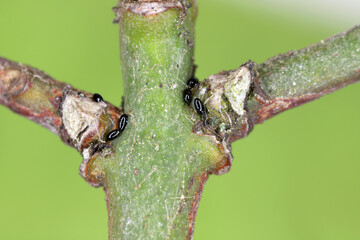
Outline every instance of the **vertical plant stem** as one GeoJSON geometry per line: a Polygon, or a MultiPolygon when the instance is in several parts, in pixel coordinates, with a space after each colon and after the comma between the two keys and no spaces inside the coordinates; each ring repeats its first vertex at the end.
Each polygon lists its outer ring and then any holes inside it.
{"type": "MultiPolygon", "coordinates": [[[[109,231],[110,239],[188,239],[192,238],[194,220],[203,185],[207,179],[209,171],[217,165],[218,160],[224,161],[223,153],[211,138],[197,135],[192,132],[192,127],[200,118],[183,100],[183,91],[193,71],[193,52],[195,9],[191,7],[184,9],[182,5],[177,5],[160,13],[151,15],[142,14],[126,9],[119,9],[121,53],[124,87],[125,87],[124,110],[129,116],[128,126],[121,136],[113,142],[115,151],[112,157],[103,163],[106,177],[105,186],[109,215],[109,231]]],[[[140,3],[133,3],[139,8],[151,9],[140,3]]]]}

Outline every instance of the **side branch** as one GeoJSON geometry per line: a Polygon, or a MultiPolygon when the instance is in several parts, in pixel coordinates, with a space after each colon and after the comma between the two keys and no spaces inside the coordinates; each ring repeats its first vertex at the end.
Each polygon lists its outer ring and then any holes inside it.
{"type": "MultiPolygon", "coordinates": [[[[121,111],[109,103],[104,101],[98,101],[93,100],[93,94],[82,91],[74,88],[70,85],[57,81],[43,72],[34,68],[4,59],[0,57],[0,103],[15,112],[45,127],[60,137],[63,142],[75,148],[83,155],[84,159],[83,163],[80,168],[80,172],[83,177],[88,180],[87,166],[91,158],[96,155],[105,153],[110,155],[112,151],[112,146],[105,141],[108,133],[116,127],[121,111]]],[[[96,183],[87,181],[93,185],[99,185],[96,183]]]]}
{"type": "Polygon", "coordinates": [[[60,131],[62,124],[61,114],[59,110],[62,99],[62,94],[65,88],[72,89],[70,85],[56,81],[44,73],[34,68],[10,61],[0,57],[0,103],[15,112],[43,126],[59,136],[61,135],[60,131]]]}
{"type": "Polygon", "coordinates": [[[253,92],[249,98],[247,105],[250,119],[253,124],[261,123],[265,120],[283,111],[297,106],[320,97],[355,82],[360,81],[360,26],[357,26],[345,32],[332,37],[319,43],[297,51],[293,51],[275,57],[258,66],[258,77],[255,83],[255,87],[253,92]]]}
{"type": "Polygon", "coordinates": [[[194,91],[194,95],[202,100],[209,112],[206,121],[196,129],[208,135],[214,135],[225,149],[230,149],[230,144],[237,139],[245,137],[250,133],[254,126],[279,113],[318,98],[345,86],[360,80],[360,26],[356,26],[348,31],[335,36],[307,48],[277,56],[258,66],[250,61],[234,71],[225,71],[211,76],[200,84],[194,91]]]}

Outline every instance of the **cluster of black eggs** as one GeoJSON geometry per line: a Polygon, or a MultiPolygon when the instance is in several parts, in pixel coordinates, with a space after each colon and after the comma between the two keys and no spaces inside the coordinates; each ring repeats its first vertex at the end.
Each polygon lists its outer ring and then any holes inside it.
{"type": "MultiPolygon", "coordinates": [[[[196,86],[199,82],[197,78],[193,77],[187,81],[187,87],[184,91],[184,100],[189,106],[192,100],[192,94],[191,89],[196,86]]],[[[194,105],[195,109],[199,115],[205,117],[206,113],[206,110],[203,103],[202,102],[199,98],[195,98],[194,101],[194,105]]]]}
{"type": "MultiPolygon", "coordinates": [[[[128,120],[128,116],[126,114],[122,114],[119,120],[118,127],[118,129],[116,129],[110,132],[107,137],[107,140],[112,140],[118,137],[126,127],[127,125],[128,120]]],[[[97,102],[102,102],[103,100],[102,96],[99,94],[95,93],[93,96],[93,100],[97,102]]]]}

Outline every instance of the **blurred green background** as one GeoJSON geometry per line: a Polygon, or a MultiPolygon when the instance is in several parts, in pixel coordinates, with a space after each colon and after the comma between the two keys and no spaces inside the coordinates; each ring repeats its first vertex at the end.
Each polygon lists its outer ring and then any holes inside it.
{"type": "MultiPolygon", "coordinates": [[[[228,174],[221,176],[211,176],[205,187],[197,217],[194,239],[295,240],[360,240],[360,234],[360,84],[355,84],[311,103],[284,113],[256,127],[250,136],[233,144],[234,161],[232,169],[228,174]]],[[[0,239],[107,239],[107,214],[103,190],[89,187],[77,172],[82,158],[76,151],[62,144],[59,138],[48,131],[0,106],[0,162],[1,166],[0,221],[0,239]]],[[[55,78],[87,91],[101,93],[106,100],[118,105],[123,93],[121,79],[118,39],[118,26],[112,23],[114,16],[111,9],[117,1],[81,0],[72,1],[24,0],[0,1],[0,56],[32,65],[45,71],[55,78]]],[[[199,0],[199,13],[196,28],[196,63],[199,67],[197,73],[200,79],[223,70],[234,69],[249,59],[260,63],[277,54],[304,47],[355,25],[339,21],[328,22],[316,17],[309,17],[306,12],[295,15],[275,7],[265,7],[251,1],[219,1],[199,0]]]]}

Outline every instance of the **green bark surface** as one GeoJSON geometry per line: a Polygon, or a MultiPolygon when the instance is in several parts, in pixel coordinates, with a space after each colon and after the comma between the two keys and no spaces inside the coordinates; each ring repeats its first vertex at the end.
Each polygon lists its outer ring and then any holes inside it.
{"type": "Polygon", "coordinates": [[[120,21],[121,55],[125,93],[124,100],[124,112],[129,115],[128,126],[119,138],[113,141],[115,151],[113,156],[110,160],[104,161],[104,169],[106,177],[105,187],[110,215],[109,220],[109,229],[110,239],[186,239],[192,235],[194,219],[203,185],[207,178],[207,174],[216,165],[216,161],[223,158],[221,150],[211,138],[196,135],[191,131],[195,122],[201,119],[183,100],[183,91],[186,87],[186,82],[191,76],[193,69],[193,27],[195,15],[194,8],[190,8],[185,15],[182,9],[171,9],[156,16],[143,16],[129,12],[125,12],[120,21]]]}
{"type": "Polygon", "coordinates": [[[346,32],[322,41],[317,44],[301,50],[290,52],[286,54],[277,56],[260,65],[258,70],[259,74],[260,84],[262,88],[270,98],[283,97],[297,97],[306,94],[318,93],[322,91],[329,91],[330,88],[335,88],[356,80],[360,74],[360,25],[346,32]]]}
{"type": "Polygon", "coordinates": [[[251,120],[254,124],[259,123],[281,112],[318,98],[334,91],[349,84],[356,82],[360,80],[360,26],[355,26],[354,28],[308,47],[297,51],[292,51],[282,55],[279,55],[259,65],[257,69],[258,76],[253,93],[249,96],[248,105],[251,120]]]}

